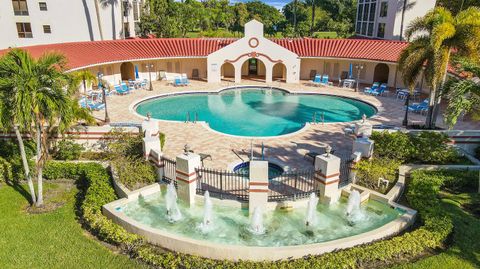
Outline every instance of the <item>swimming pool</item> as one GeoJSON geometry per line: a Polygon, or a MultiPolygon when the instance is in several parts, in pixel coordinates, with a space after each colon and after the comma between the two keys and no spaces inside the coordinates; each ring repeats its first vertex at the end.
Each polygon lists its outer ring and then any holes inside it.
{"type": "Polygon", "coordinates": [[[134,107],[137,113],[144,116],[150,112],[155,119],[185,122],[188,119],[207,122],[210,128],[219,132],[231,135],[253,137],[267,137],[283,135],[295,132],[304,127],[307,122],[312,122],[315,114],[317,122],[322,122],[322,118],[325,123],[354,121],[360,119],[364,113],[369,118],[377,112],[373,106],[361,101],[344,97],[315,94],[293,94],[277,89],[253,88],[236,88],[222,91],[218,93],[200,93],[171,95],[150,99],[139,103],[134,107]]]}

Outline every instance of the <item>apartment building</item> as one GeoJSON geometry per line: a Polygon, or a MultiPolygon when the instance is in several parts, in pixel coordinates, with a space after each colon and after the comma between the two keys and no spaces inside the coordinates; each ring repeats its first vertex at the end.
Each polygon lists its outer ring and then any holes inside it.
{"type": "Polygon", "coordinates": [[[435,7],[436,0],[358,0],[357,6],[356,27],[356,35],[358,36],[391,40],[404,40],[405,38],[404,34],[407,27],[415,18],[424,16],[427,12],[435,7]]]}
{"type": "Polygon", "coordinates": [[[0,49],[4,48],[67,42],[110,40],[122,39],[136,36],[138,32],[138,25],[143,4],[143,0],[43,0],[2,0],[0,7],[0,31],[2,35],[0,39],[0,49]]]}

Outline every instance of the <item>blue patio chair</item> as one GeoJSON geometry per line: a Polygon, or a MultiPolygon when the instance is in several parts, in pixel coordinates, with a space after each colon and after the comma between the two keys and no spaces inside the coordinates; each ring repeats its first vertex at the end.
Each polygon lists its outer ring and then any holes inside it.
{"type": "Polygon", "coordinates": [[[121,84],[122,89],[125,94],[129,94],[130,93],[130,89],[128,85],[127,87],[127,84],[123,82],[121,84]]]}
{"type": "Polygon", "coordinates": [[[387,88],[387,84],[382,84],[380,87],[370,93],[371,95],[376,96],[382,95],[386,90],[387,88]]]}
{"type": "Polygon", "coordinates": [[[187,76],[186,74],[182,74],[181,79],[182,84],[186,85],[184,86],[189,85],[189,81],[187,76]]]}
{"type": "Polygon", "coordinates": [[[183,85],[181,77],[178,77],[178,76],[174,78],[174,86],[183,86],[184,84],[183,85]]]}
{"type": "Polygon", "coordinates": [[[147,79],[145,79],[140,82],[140,86],[142,89],[146,89],[147,87],[147,81],[148,83],[147,79]]]}
{"type": "Polygon", "coordinates": [[[128,93],[128,88],[126,93],[126,91],[125,91],[121,85],[114,85],[114,89],[117,94],[123,95],[128,93]]]}
{"type": "Polygon", "coordinates": [[[428,111],[429,105],[429,100],[428,98],[419,103],[415,103],[409,106],[408,105],[408,110],[413,112],[420,113],[425,112],[423,111],[428,111]]]}
{"type": "Polygon", "coordinates": [[[373,91],[375,91],[380,85],[380,83],[378,82],[374,82],[371,87],[365,87],[364,89],[364,93],[369,94],[373,91]]]}
{"type": "Polygon", "coordinates": [[[329,84],[329,76],[324,74],[320,83],[321,85],[326,86],[329,84]]]}
{"type": "Polygon", "coordinates": [[[90,110],[101,110],[105,108],[105,104],[101,103],[97,103],[92,101],[85,98],[81,98],[80,101],[80,105],[82,108],[86,108],[90,110]]]}
{"type": "Polygon", "coordinates": [[[313,79],[312,82],[312,83],[317,84],[321,82],[321,76],[317,74],[316,74],[313,79]]]}

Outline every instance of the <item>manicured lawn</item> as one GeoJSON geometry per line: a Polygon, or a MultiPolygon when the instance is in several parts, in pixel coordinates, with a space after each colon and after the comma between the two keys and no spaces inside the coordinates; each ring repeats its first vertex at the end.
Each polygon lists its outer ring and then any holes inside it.
{"type": "Polygon", "coordinates": [[[454,224],[453,242],[449,249],[441,254],[426,258],[415,263],[396,267],[397,268],[419,268],[424,269],[437,268],[453,268],[457,269],[480,268],[480,219],[462,208],[469,204],[473,204],[479,211],[480,199],[480,194],[476,193],[453,194],[443,192],[442,194],[442,206],[446,213],[452,217],[454,224]]]}
{"type": "MultiPolygon", "coordinates": [[[[57,197],[55,202],[66,201],[64,205],[49,213],[35,214],[28,214],[25,210],[27,203],[26,199],[15,188],[2,184],[0,188],[0,268],[135,268],[142,268],[143,266],[130,259],[126,256],[114,253],[105,246],[89,237],[76,220],[74,209],[76,189],[72,188],[57,197]]],[[[58,188],[57,184],[46,183],[44,187],[50,190],[58,188]]]]}

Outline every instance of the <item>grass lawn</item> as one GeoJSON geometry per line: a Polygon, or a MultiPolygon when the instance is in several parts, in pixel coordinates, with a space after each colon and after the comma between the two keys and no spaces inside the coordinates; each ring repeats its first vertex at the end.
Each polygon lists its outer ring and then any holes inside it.
{"type": "MultiPolygon", "coordinates": [[[[144,267],[126,256],[114,253],[109,249],[94,239],[89,237],[76,220],[75,209],[75,195],[77,191],[74,187],[68,188],[50,199],[49,203],[58,204],[67,202],[51,212],[39,214],[30,214],[25,211],[27,202],[20,192],[12,187],[1,184],[0,189],[0,268],[135,268],[140,268],[144,267]]],[[[55,192],[61,185],[50,183],[45,183],[46,192],[55,192]]]]}
{"type": "Polygon", "coordinates": [[[417,269],[444,268],[466,269],[471,268],[480,268],[480,220],[478,216],[474,216],[468,211],[463,209],[467,207],[474,210],[476,209],[478,215],[480,204],[480,194],[476,193],[450,194],[452,193],[441,192],[442,202],[442,206],[446,213],[452,217],[454,225],[453,241],[448,250],[437,255],[423,259],[417,262],[396,267],[404,269],[409,268],[417,269]]]}

